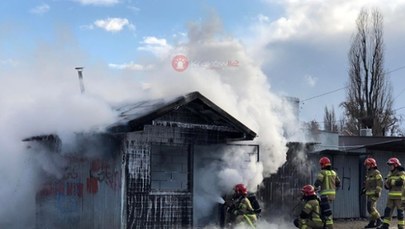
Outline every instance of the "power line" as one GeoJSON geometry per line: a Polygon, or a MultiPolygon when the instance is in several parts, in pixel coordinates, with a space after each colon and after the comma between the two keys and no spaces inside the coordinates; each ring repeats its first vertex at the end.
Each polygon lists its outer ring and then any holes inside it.
{"type": "MultiPolygon", "coordinates": [[[[405,90],[405,88],[403,88],[400,92],[393,100],[394,102],[405,90]]],[[[400,70],[405,68],[405,66],[401,66],[403,67],[400,67],[396,69],[392,70],[394,71],[389,72],[389,73],[400,70]]]]}
{"type": "Polygon", "coordinates": [[[395,69],[385,73],[386,74],[387,74],[400,70],[405,68],[405,64],[404,66],[399,67],[395,69]]]}
{"type": "MultiPolygon", "coordinates": [[[[303,122],[308,123],[312,121],[314,121],[318,123],[318,124],[322,124],[330,122],[328,121],[319,121],[315,119],[307,121],[303,121],[303,122]]],[[[334,123],[339,123],[346,120],[344,119],[346,118],[341,118],[336,120],[335,119],[334,123]]],[[[405,108],[405,106],[401,106],[403,107],[399,107],[392,110],[394,111],[397,111],[405,108]]],[[[381,113],[380,116],[382,115],[381,113]]]]}
{"type": "Polygon", "coordinates": [[[392,100],[395,101],[405,90],[405,88],[401,90],[401,92],[392,100]]]}
{"type": "MultiPolygon", "coordinates": [[[[348,86],[347,86],[340,88],[330,91],[317,95],[314,96],[303,100],[300,102],[303,102],[314,99],[315,98],[321,97],[325,95],[331,94],[338,91],[348,88],[348,86]]],[[[402,66],[387,72],[384,73],[386,74],[390,74],[390,73],[398,71],[402,69],[405,69],[405,65],[403,66],[402,66]]],[[[400,94],[405,91],[405,87],[401,92],[400,94]]],[[[395,100],[399,95],[398,95],[393,99],[395,100]]]]}
{"type": "Polygon", "coordinates": [[[347,86],[337,89],[335,89],[335,90],[323,93],[309,98],[303,100],[300,102],[303,102],[316,98],[326,95],[342,90],[348,87],[349,86],[347,86]]]}
{"type": "Polygon", "coordinates": [[[393,110],[393,111],[397,111],[401,109],[405,108],[405,106],[401,107],[400,107],[393,110]]]}

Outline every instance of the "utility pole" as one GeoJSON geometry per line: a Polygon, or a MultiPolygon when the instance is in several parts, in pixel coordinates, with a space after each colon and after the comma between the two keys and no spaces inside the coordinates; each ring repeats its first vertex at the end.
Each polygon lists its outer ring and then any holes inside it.
{"type": "Polygon", "coordinates": [[[77,67],[75,68],[78,72],[79,81],[81,94],[84,94],[85,90],[83,80],[83,74],[82,76],[83,67],[77,67]]]}

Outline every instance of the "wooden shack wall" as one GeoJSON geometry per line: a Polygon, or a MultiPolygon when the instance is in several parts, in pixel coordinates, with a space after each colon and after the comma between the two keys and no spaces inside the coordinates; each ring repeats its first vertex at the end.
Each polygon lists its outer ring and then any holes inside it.
{"type": "Polygon", "coordinates": [[[298,205],[300,202],[301,197],[300,190],[302,186],[309,183],[311,179],[311,166],[307,159],[307,153],[312,150],[311,145],[309,145],[298,143],[288,143],[288,150],[286,153],[286,162],[278,169],[276,173],[264,179],[263,184],[258,193],[260,198],[263,202],[263,216],[269,218],[289,216],[294,217],[300,209],[298,205]]]}
{"type": "MultiPolygon", "coordinates": [[[[144,131],[128,133],[125,140],[125,151],[126,191],[126,211],[127,223],[126,228],[165,228],[169,229],[174,228],[192,228],[193,224],[193,199],[192,186],[193,182],[192,177],[193,166],[192,161],[194,151],[192,147],[196,144],[211,144],[222,143],[226,141],[226,135],[216,131],[209,130],[163,126],[151,126],[145,126],[144,131]],[[151,148],[155,145],[160,145],[180,146],[186,146],[188,149],[189,171],[189,189],[186,191],[155,191],[151,189],[151,148]]],[[[174,161],[167,163],[176,163],[174,161]]]]}

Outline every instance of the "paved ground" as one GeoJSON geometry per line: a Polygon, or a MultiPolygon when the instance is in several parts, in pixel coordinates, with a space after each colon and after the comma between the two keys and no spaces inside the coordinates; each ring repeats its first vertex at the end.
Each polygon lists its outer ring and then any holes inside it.
{"type": "MultiPolygon", "coordinates": [[[[368,223],[369,222],[365,219],[350,219],[346,220],[335,220],[335,224],[334,229],[363,229],[368,223]]],[[[397,229],[397,223],[396,219],[393,219],[390,229],[397,229]]]]}
{"type": "MultiPolygon", "coordinates": [[[[334,229],[363,229],[368,223],[369,222],[365,219],[340,219],[336,220],[335,218],[334,223],[334,229]]],[[[295,228],[290,222],[284,221],[279,222],[275,221],[270,222],[272,223],[262,225],[258,225],[257,229],[291,229],[295,228]]],[[[390,229],[397,229],[397,223],[396,219],[393,219],[390,229]]]]}
{"type": "Polygon", "coordinates": [[[368,223],[369,222],[365,219],[350,219],[346,220],[335,220],[335,224],[334,229],[363,229],[368,223]]]}
{"type": "MultiPolygon", "coordinates": [[[[334,222],[334,229],[364,229],[364,227],[368,224],[368,220],[364,219],[335,219],[334,222]]],[[[273,219],[274,220],[268,221],[270,222],[264,221],[259,221],[256,228],[259,229],[292,229],[297,228],[290,221],[273,219]]],[[[397,229],[397,220],[393,218],[390,229],[397,229]]],[[[204,229],[218,229],[220,228],[213,226],[215,227],[207,227],[204,229]]],[[[239,229],[247,229],[244,227],[239,227],[241,228],[236,228],[239,229]]]]}

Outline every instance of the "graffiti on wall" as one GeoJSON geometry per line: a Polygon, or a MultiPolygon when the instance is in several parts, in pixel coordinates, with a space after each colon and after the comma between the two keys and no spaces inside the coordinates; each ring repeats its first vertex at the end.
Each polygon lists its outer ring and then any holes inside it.
{"type": "Polygon", "coordinates": [[[78,178],[79,176],[76,166],[72,166],[74,165],[70,166],[66,168],[62,179],[65,180],[74,180],[78,178]]]}
{"type": "Polygon", "coordinates": [[[109,187],[114,190],[119,190],[121,183],[120,174],[118,170],[117,170],[108,162],[100,160],[94,160],[96,161],[92,161],[91,166],[89,172],[90,176],[86,179],[86,183],[87,191],[90,193],[94,194],[98,192],[99,187],[99,183],[104,183],[109,187]]]}
{"type": "Polygon", "coordinates": [[[40,196],[76,196],[82,198],[85,191],[90,194],[96,194],[103,184],[115,191],[120,190],[121,183],[120,170],[115,168],[113,162],[102,160],[96,160],[86,163],[73,163],[65,169],[62,179],[43,184],[42,189],[39,193],[40,196]]]}
{"type": "MultiPolygon", "coordinates": [[[[341,182],[340,189],[343,190],[351,190],[352,174],[351,168],[346,168],[347,170],[345,171],[345,167],[343,167],[341,171],[341,182]]],[[[339,172],[338,168],[336,171],[337,172],[339,172]]]]}

